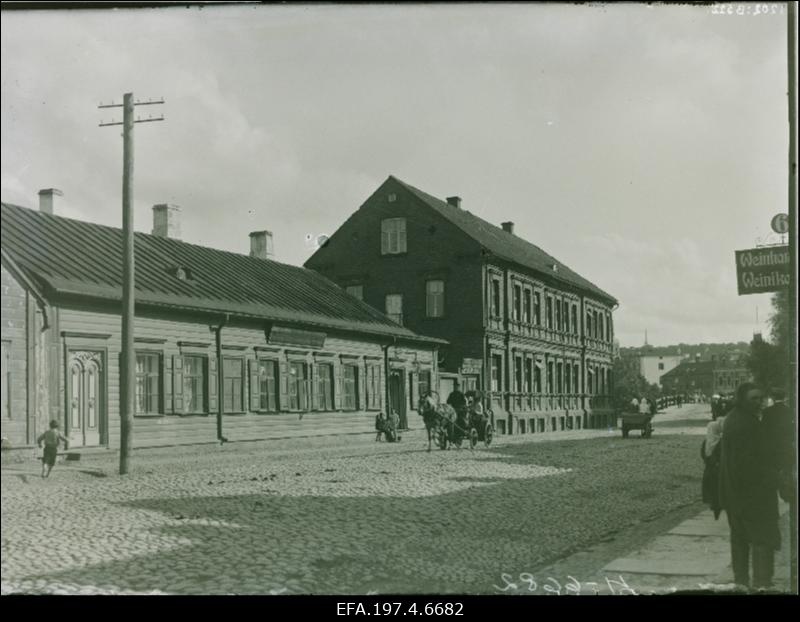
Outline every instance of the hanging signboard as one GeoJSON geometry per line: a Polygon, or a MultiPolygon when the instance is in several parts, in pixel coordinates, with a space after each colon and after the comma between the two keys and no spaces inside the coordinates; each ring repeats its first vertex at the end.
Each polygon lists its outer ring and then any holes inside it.
{"type": "Polygon", "coordinates": [[[744,295],[775,292],[788,288],[790,281],[790,263],[789,246],[773,246],[735,251],[737,273],[738,295],[744,295]]]}
{"type": "Polygon", "coordinates": [[[468,358],[464,358],[462,361],[462,365],[459,372],[463,375],[474,375],[482,373],[483,363],[482,359],[468,358]]]}
{"type": "Polygon", "coordinates": [[[317,349],[321,349],[324,345],[326,337],[325,333],[290,328],[276,325],[271,327],[268,339],[269,344],[307,347],[317,349]]]}

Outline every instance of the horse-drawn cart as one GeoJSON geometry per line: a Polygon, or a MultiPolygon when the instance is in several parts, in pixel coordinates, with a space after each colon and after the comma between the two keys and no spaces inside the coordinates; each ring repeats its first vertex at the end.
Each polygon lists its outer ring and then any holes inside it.
{"type": "Polygon", "coordinates": [[[465,440],[469,442],[470,448],[474,448],[479,442],[483,442],[487,448],[491,444],[494,433],[491,423],[491,411],[484,415],[478,415],[470,410],[459,417],[455,411],[450,405],[437,403],[433,405],[424,399],[420,401],[419,411],[424,420],[428,435],[429,451],[432,442],[442,449],[447,449],[448,445],[454,445],[459,448],[465,440]]]}
{"type": "Polygon", "coordinates": [[[628,438],[630,430],[641,430],[641,436],[644,438],[650,438],[653,430],[652,421],[653,415],[641,413],[621,413],[621,426],[623,438],[628,438]]]}

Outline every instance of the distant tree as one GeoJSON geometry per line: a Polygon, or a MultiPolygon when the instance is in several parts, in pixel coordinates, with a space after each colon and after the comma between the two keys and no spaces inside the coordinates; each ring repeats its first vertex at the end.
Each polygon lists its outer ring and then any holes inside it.
{"type": "Polygon", "coordinates": [[[645,378],[638,372],[638,366],[631,364],[630,359],[620,357],[614,361],[613,376],[615,378],[613,398],[613,407],[617,410],[628,410],[634,397],[638,399],[646,397],[650,400],[657,399],[661,391],[657,384],[649,384],[645,378]]]}
{"type": "Polygon", "coordinates": [[[789,301],[788,291],[781,291],[772,296],[772,313],[768,320],[770,328],[770,343],[760,339],[754,339],[750,346],[749,352],[746,359],[746,363],[756,382],[765,387],[785,387],[790,379],[789,364],[789,342],[790,338],[789,301]]]}

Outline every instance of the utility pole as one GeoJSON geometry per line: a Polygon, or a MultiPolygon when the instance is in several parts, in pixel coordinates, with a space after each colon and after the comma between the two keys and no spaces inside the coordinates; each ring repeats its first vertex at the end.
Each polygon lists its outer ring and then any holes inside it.
{"type": "MultiPolygon", "coordinates": [[[[789,377],[789,408],[795,419],[794,434],[794,477],[796,483],[798,462],[797,401],[797,346],[796,342],[797,302],[797,217],[796,209],[797,193],[797,131],[796,118],[797,26],[796,3],[788,1],[788,25],[787,40],[788,62],[788,117],[790,134],[788,161],[789,183],[788,202],[790,277],[789,304],[789,377]]],[[[798,527],[797,504],[796,493],[790,502],[790,588],[793,594],[798,594],[797,559],[797,531],[798,527]]]]}
{"type": "Polygon", "coordinates": [[[135,297],[134,291],[135,279],[133,213],[133,170],[134,166],[133,131],[135,123],[163,120],[163,116],[158,118],[134,119],[134,106],[139,105],[163,104],[164,100],[141,102],[134,102],[133,93],[125,93],[123,99],[123,104],[99,104],[98,109],[123,107],[123,122],[99,123],[101,127],[116,125],[123,125],[123,169],[122,192],[123,236],[123,283],[122,306],[122,333],[120,383],[120,475],[128,474],[129,461],[132,445],[133,421],[135,410],[135,360],[134,337],[135,297]]]}

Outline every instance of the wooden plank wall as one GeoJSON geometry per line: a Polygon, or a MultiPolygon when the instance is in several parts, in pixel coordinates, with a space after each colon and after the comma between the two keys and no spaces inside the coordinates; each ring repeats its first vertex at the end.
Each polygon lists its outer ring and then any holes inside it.
{"type": "Polygon", "coordinates": [[[0,280],[2,291],[0,313],[2,324],[2,341],[9,345],[9,396],[3,395],[1,399],[7,399],[9,404],[8,416],[0,420],[0,429],[3,437],[8,439],[12,447],[16,447],[27,444],[27,419],[29,411],[27,389],[28,381],[27,324],[27,295],[25,290],[4,267],[0,265],[0,280]]]}
{"type": "MultiPolygon", "coordinates": [[[[255,351],[256,347],[268,346],[263,327],[230,325],[222,329],[223,356],[243,356],[245,360],[245,396],[243,402],[246,413],[223,415],[223,436],[234,441],[372,431],[376,410],[364,409],[364,376],[366,363],[383,365],[382,340],[357,337],[328,336],[323,351],[336,355],[316,358],[310,350],[305,356],[296,353],[304,348],[289,347],[273,352],[255,351]],[[287,361],[287,349],[295,352],[288,357],[293,360],[301,359],[308,363],[333,361],[336,368],[341,364],[340,355],[348,357],[347,362],[358,362],[361,410],[346,412],[305,412],[302,417],[297,413],[255,413],[250,411],[248,362],[261,355],[287,361]]],[[[106,373],[108,431],[103,442],[112,448],[119,445],[120,384],[119,375],[121,321],[119,315],[83,309],[63,309],[59,310],[59,332],[64,335],[62,344],[68,348],[94,348],[107,350],[106,373]],[[97,338],[85,333],[97,333],[97,338]]],[[[161,317],[136,317],[135,334],[137,339],[148,339],[150,343],[136,342],[137,349],[159,352],[167,361],[183,353],[201,353],[213,358],[216,354],[215,335],[208,323],[200,321],[183,321],[161,317]]],[[[134,447],[145,447],[214,442],[217,437],[217,414],[215,410],[203,415],[165,415],[158,417],[136,417],[134,425],[134,447]]],[[[408,371],[413,371],[415,362],[434,373],[432,350],[390,346],[390,358],[401,353],[408,371]]],[[[385,394],[384,376],[381,370],[381,405],[385,394]]],[[[417,423],[414,417],[408,417],[411,426],[417,423]]],[[[59,374],[64,375],[63,356],[59,374]]]]}

